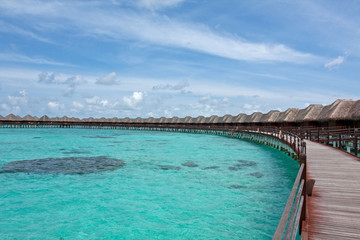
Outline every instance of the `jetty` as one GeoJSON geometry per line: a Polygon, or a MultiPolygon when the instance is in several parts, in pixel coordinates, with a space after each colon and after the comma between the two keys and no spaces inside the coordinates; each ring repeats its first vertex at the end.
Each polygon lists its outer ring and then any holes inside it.
{"type": "Polygon", "coordinates": [[[310,141],[306,141],[307,151],[307,178],[315,180],[315,185],[313,189],[311,197],[307,197],[307,216],[302,235],[302,239],[360,239],[360,162],[358,158],[338,149],[314,142],[310,141]]]}
{"type": "Polygon", "coordinates": [[[214,134],[247,139],[271,146],[287,153],[300,162],[300,168],[282,215],[275,233],[273,239],[295,239],[300,232],[302,239],[360,239],[360,164],[359,151],[360,143],[359,139],[360,117],[360,100],[338,100],[329,105],[313,104],[304,109],[290,108],[283,112],[277,111],[271,111],[267,113],[240,114],[236,116],[227,115],[223,116],[198,117],[146,118],[102,118],[98,119],[90,118],[83,119],[64,117],[51,118],[47,116],[35,117],[29,115],[22,117],[11,114],[4,117],[0,115],[0,128],[84,128],[107,129],[120,129],[181,132],[207,134],[214,134]]]}

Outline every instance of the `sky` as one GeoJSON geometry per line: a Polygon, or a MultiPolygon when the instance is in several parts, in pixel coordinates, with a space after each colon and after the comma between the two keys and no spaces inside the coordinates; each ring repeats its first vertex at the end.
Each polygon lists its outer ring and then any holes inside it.
{"type": "Polygon", "coordinates": [[[64,116],[84,118],[89,117],[167,117],[204,116],[261,112],[266,113],[272,110],[284,111],[288,108],[304,108],[311,104],[330,104],[337,99],[359,99],[360,87],[360,1],[354,0],[341,1],[335,0],[135,0],[65,0],[61,1],[35,0],[0,0],[0,115],[5,116],[11,113],[22,116],[29,115],[56,117],[64,116]]]}

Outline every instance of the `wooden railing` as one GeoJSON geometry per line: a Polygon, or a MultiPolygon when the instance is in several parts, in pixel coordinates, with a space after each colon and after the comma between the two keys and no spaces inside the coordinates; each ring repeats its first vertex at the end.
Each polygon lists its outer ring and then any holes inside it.
{"type": "Polygon", "coordinates": [[[302,138],[321,143],[334,147],[352,154],[359,157],[360,147],[360,143],[359,138],[360,132],[359,128],[332,127],[325,128],[319,127],[317,128],[287,128],[286,130],[298,135],[302,138]]]}
{"type": "Polygon", "coordinates": [[[298,228],[301,235],[302,227],[302,223],[305,219],[306,209],[306,189],[307,185],[306,180],[306,142],[300,141],[302,146],[298,150],[300,163],[301,165],[296,178],[285,207],[277,228],[275,233],[273,237],[274,240],[287,239],[296,239],[298,233],[298,228]]]}
{"type": "Polygon", "coordinates": [[[296,239],[299,230],[300,235],[302,231],[302,223],[306,218],[306,194],[311,195],[311,192],[314,181],[310,179],[307,183],[306,176],[306,144],[301,137],[292,132],[283,130],[278,128],[246,128],[241,131],[253,131],[261,133],[261,134],[270,135],[277,138],[291,147],[296,154],[300,164],[300,168],[299,170],[283,212],[272,240],[291,239],[296,239]]]}

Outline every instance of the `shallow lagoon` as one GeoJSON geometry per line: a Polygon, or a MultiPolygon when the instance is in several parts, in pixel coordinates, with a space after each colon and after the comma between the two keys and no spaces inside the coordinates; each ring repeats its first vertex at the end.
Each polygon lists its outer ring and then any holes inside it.
{"type": "Polygon", "coordinates": [[[53,129],[0,129],[0,168],[16,161],[31,160],[37,164],[47,159],[62,161],[69,159],[80,159],[86,163],[82,166],[86,171],[89,161],[96,159],[96,165],[100,157],[122,161],[124,164],[110,170],[75,173],[50,171],[41,173],[12,171],[0,174],[0,197],[0,239],[180,239],[270,239],[274,232],[296,175],[299,165],[285,154],[269,147],[247,141],[218,136],[194,134],[96,129],[53,129]]]}

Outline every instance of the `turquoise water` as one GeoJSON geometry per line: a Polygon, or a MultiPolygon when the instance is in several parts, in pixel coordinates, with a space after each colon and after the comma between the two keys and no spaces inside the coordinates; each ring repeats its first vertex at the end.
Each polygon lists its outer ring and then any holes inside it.
{"type": "Polygon", "coordinates": [[[247,141],[218,136],[194,134],[96,129],[56,129],[0,129],[0,167],[14,161],[52,158],[55,162],[57,158],[98,157],[102,156],[123,160],[125,164],[114,170],[84,174],[54,174],[17,172],[0,174],[0,239],[191,239],[268,239],[272,237],[281,215],[298,169],[299,164],[283,153],[269,147],[247,141]]]}

